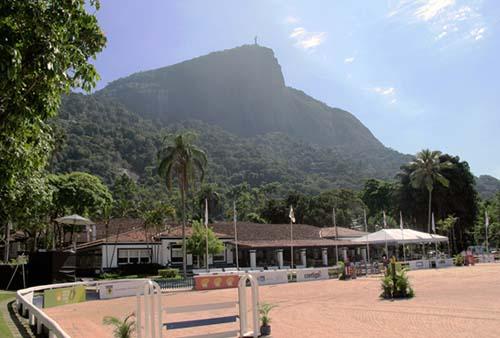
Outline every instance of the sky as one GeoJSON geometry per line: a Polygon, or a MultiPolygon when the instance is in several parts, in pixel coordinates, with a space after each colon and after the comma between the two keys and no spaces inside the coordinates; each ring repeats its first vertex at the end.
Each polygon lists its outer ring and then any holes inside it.
{"type": "Polygon", "coordinates": [[[287,85],[299,89],[331,106],[344,109],[355,115],[384,145],[404,153],[413,154],[424,148],[436,149],[457,156],[468,162],[475,175],[489,174],[500,179],[500,0],[351,0],[300,1],[280,0],[228,1],[182,0],[161,1],[103,0],[96,16],[108,40],[107,46],[94,62],[101,77],[98,88],[104,87],[107,83],[135,72],[163,67],[212,52],[251,43],[257,35],[259,44],[273,49],[282,69],[287,85]]]}

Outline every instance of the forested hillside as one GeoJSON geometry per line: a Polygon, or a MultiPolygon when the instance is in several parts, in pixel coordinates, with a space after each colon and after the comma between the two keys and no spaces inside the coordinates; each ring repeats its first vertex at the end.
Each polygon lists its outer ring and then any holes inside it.
{"type": "Polygon", "coordinates": [[[57,127],[60,149],[56,152],[52,167],[55,172],[87,171],[102,177],[107,183],[111,183],[117,175],[126,172],[132,177],[141,180],[149,180],[154,173],[156,164],[156,152],[165,135],[182,130],[194,130],[199,134],[198,145],[207,152],[209,159],[208,180],[224,185],[234,185],[247,181],[252,187],[272,182],[279,182],[311,192],[317,192],[334,187],[355,188],[361,187],[364,179],[374,177],[391,180],[401,164],[390,157],[384,158],[373,155],[356,153],[348,154],[339,149],[308,144],[282,133],[274,132],[251,137],[242,137],[228,132],[217,126],[210,125],[204,122],[192,120],[169,124],[154,123],[131,112],[115,99],[100,95],[91,95],[73,94],[64,98],[60,116],[53,122],[57,127]]]}
{"type": "MultiPolygon", "coordinates": [[[[255,187],[275,181],[307,193],[315,193],[332,188],[359,189],[367,178],[393,180],[402,165],[410,161],[412,157],[384,147],[360,121],[349,112],[330,107],[298,90],[286,86],[280,66],[271,49],[255,45],[247,45],[240,47],[213,53],[160,69],[137,73],[111,83],[104,89],[92,95],[72,94],[64,98],[59,117],[53,122],[57,129],[58,149],[51,165],[54,172],[86,171],[100,176],[110,185],[122,172],[147,185],[156,184],[156,153],[166,134],[189,129],[199,133],[198,145],[207,152],[209,163],[207,180],[225,186],[246,182],[255,187]]],[[[490,198],[497,189],[493,180],[485,176],[478,183],[479,192],[490,198]]]]}

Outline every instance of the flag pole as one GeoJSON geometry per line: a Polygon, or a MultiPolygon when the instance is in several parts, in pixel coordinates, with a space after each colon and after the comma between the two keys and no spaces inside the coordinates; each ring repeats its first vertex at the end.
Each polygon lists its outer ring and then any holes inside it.
{"type": "MultiPolygon", "coordinates": [[[[385,244],[385,248],[386,256],[387,260],[389,258],[388,253],[387,233],[388,232],[385,231],[384,230],[385,244]]],[[[387,228],[387,224],[385,211],[383,211],[383,221],[384,229],[386,230],[387,228]]]]}
{"type": "Polygon", "coordinates": [[[207,273],[209,270],[209,253],[208,234],[208,201],[209,200],[205,199],[205,218],[206,236],[206,265],[207,273]]]}
{"type": "Polygon", "coordinates": [[[291,257],[291,269],[295,268],[294,267],[294,257],[293,238],[293,228],[294,216],[293,207],[291,204],[290,209],[289,217],[290,219],[290,237],[291,243],[290,241],[291,257]]]}
{"type": "Polygon", "coordinates": [[[238,249],[238,244],[237,225],[237,218],[235,201],[233,201],[233,220],[234,224],[235,242],[235,250],[236,266],[238,271],[239,269],[239,261],[238,254],[239,256],[238,249]]]}
{"type": "Polygon", "coordinates": [[[406,262],[405,246],[404,241],[404,227],[403,222],[402,213],[400,210],[400,225],[402,236],[403,255],[403,261],[406,262]]]}
{"type": "MultiPolygon", "coordinates": [[[[367,236],[368,236],[367,225],[367,218],[366,211],[367,210],[363,209],[364,213],[364,219],[365,231],[367,234],[367,236]]],[[[367,258],[369,264],[370,262],[370,253],[368,237],[367,237],[367,241],[366,243],[367,249],[367,258]]]]}
{"type": "MultiPolygon", "coordinates": [[[[436,234],[436,230],[435,223],[434,213],[432,211],[432,229],[434,234],[436,234]]],[[[431,236],[434,241],[436,254],[436,258],[437,258],[438,252],[438,245],[433,236],[435,235],[431,234],[431,236]]]]}
{"type": "Polygon", "coordinates": [[[486,248],[486,252],[489,256],[489,242],[488,235],[489,219],[487,211],[485,211],[485,230],[486,248]]]}
{"type": "MultiPolygon", "coordinates": [[[[332,211],[332,216],[335,233],[335,240],[338,241],[338,232],[336,224],[336,219],[335,208],[333,208],[332,211]]],[[[339,258],[338,251],[338,244],[335,244],[336,262],[337,265],[338,263],[339,258]]]]}

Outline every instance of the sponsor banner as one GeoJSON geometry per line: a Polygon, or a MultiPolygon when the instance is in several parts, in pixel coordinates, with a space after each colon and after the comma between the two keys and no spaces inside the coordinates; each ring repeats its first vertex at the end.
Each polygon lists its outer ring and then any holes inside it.
{"type": "Polygon", "coordinates": [[[108,299],[121,297],[134,296],[136,295],[139,288],[145,284],[144,280],[139,281],[124,281],[122,282],[118,281],[100,284],[99,284],[98,288],[99,292],[99,299],[108,299]]]}
{"type": "Polygon", "coordinates": [[[328,268],[312,268],[310,269],[300,269],[296,270],[297,282],[318,280],[329,279],[328,268]]]}
{"type": "Polygon", "coordinates": [[[275,271],[268,271],[254,272],[250,272],[251,275],[258,281],[259,285],[268,285],[284,283],[288,283],[288,272],[285,270],[279,270],[275,271]]]}
{"type": "Polygon", "coordinates": [[[416,260],[412,261],[408,261],[410,270],[427,269],[431,268],[430,267],[430,261],[428,260],[416,260]]]}
{"type": "Polygon", "coordinates": [[[63,288],[51,289],[44,290],[44,308],[46,308],[68,304],[83,302],[86,300],[86,289],[84,285],[79,285],[75,286],[63,288]]]}
{"type": "Polygon", "coordinates": [[[453,260],[452,258],[448,258],[446,259],[436,259],[436,268],[448,267],[453,266],[453,260]]]}
{"type": "Polygon", "coordinates": [[[240,276],[237,274],[230,274],[226,275],[202,275],[194,277],[195,285],[195,290],[207,290],[229,288],[234,288],[238,287],[238,284],[240,276]]]}

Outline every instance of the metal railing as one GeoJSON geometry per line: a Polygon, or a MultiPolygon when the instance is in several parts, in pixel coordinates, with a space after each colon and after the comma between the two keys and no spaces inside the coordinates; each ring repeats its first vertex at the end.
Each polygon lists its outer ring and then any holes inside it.
{"type": "Polygon", "coordinates": [[[189,290],[194,288],[194,279],[192,278],[187,278],[185,279],[154,279],[155,282],[159,285],[162,290],[162,291],[169,290],[189,290]]]}

